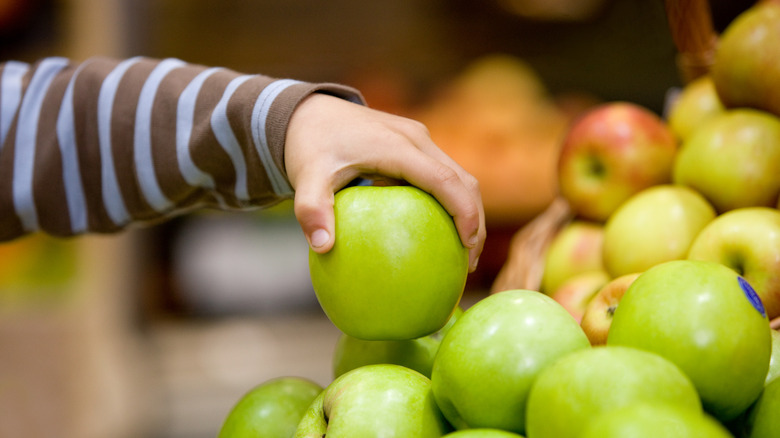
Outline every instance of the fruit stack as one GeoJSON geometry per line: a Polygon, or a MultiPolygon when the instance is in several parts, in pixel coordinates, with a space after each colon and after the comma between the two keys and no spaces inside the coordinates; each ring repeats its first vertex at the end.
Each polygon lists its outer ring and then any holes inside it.
{"type": "Polygon", "coordinates": [[[333,356],[334,380],[324,388],[298,377],[284,377],[260,384],[240,399],[225,420],[220,437],[396,437],[503,438],[718,437],[780,438],[780,335],[769,323],[780,315],[780,47],[780,6],[761,2],[736,19],[722,36],[711,73],[689,83],[674,102],[666,119],[629,102],[610,102],[597,107],[573,123],[562,146],[559,161],[560,190],[566,219],[545,249],[539,287],[498,289],[464,310],[458,304],[468,263],[450,219],[432,200],[410,188],[356,188],[336,196],[338,248],[326,255],[311,255],[312,280],[324,312],[343,333],[333,356]],[[398,213],[427,219],[423,236],[415,219],[361,220],[358,215],[376,218],[398,213]],[[368,205],[380,207],[392,196],[394,207],[378,216],[368,205]],[[381,297],[382,306],[372,305],[372,297],[381,297]],[[355,218],[348,231],[338,227],[355,218]]]}

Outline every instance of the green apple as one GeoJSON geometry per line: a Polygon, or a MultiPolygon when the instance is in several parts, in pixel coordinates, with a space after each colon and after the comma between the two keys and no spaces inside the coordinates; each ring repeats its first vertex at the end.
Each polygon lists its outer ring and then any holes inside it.
{"type": "Polygon", "coordinates": [[[563,356],[577,350],[590,348],[587,338],[577,323],[563,307],[548,296],[539,292],[526,290],[509,290],[493,294],[479,301],[467,310],[456,322],[443,340],[435,360],[431,379],[436,400],[445,416],[456,429],[479,428],[496,428],[522,434],[525,428],[524,416],[527,394],[537,374],[548,365],[563,356]]]}
{"type": "Polygon", "coordinates": [[[722,421],[732,420],[749,407],[762,390],[769,366],[771,343],[771,336],[767,318],[760,300],[747,281],[729,268],[714,262],[679,260],[658,265],[641,274],[628,289],[615,313],[606,344],[630,346],[657,353],[675,363],[691,378],[699,393],[706,410],[722,421]]]}
{"type": "Polygon", "coordinates": [[[369,341],[358,339],[342,333],[337,342],[333,358],[333,365],[334,377],[337,377],[351,370],[365,365],[385,363],[401,365],[419,372],[430,379],[434,359],[442,339],[449,329],[464,311],[458,307],[452,317],[442,329],[430,335],[415,339],[394,341],[369,341]]]}
{"type": "Polygon", "coordinates": [[[758,399],[751,407],[748,413],[744,438],[775,438],[780,436],[780,379],[775,379],[765,387],[758,399]]]}
{"type": "Polygon", "coordinates": [[[638,273],[624,275],[611,280],[598,291],[596,295],[590,301],[586,307],[580,324],[592,345],[601,345],[605,344],[614,314],[624,293],[633,282],[640,274],[638,273]]]}
{"type": "Polygon", "coordinates": [[[686,438],[733,438],[728,430],[714,418],[698,410],[673,405],[666,403],[635,403],[604,413],[589,423],[580,438],[652,438],[663,437],[686,438]]]}
{"type": "Polygon", "coordinates": [[[683,142],[689,138],[698,128],[715,115],[720,114],[726,110],[719,98],[711,76],[706,75],[693,80],[684,87],[672,105],[669,112],[668,123],[669,127],[679,140],[683,142]]]}
{"type": "Polygon", "coordinates": [[[674,364],[661,356],[645,351],[628,347],[610,346],[598,346],[590,349],[573,352],[548,366],[539,374],[530,391],[526,413],[527,435],[534,438],[562,438],[579,437],[590,422],[602,414],[632,404],[643,402],[662,402],[701,412],[701,402],[691,380],[674,364]]]}
{"type": "Polygon", "coordinates": [[[603,270],[602,254],[603,224],[579,220],[575,220],[565,225],[555,236],[551,242],[544,256],[544,266],[541,283],[541,291],[550,294],[559,288],[563,283],[574,275],[586,272],[603,270]]]}
{"type": "Polygon", "coordinates": [[[765,110],[780,115],[780,84],[777,80],[780,75],[780,6],[776,2],[760,2],[744,12],[731,22],[719,38],[719,43],[712,69],[713,78],[720,98],[728,107],[752,107],[765,110]]]}
{"type": "Polygon", "coordinates": [[[444,436],[443,438],[524,438],[520,435],[499,429],[486,429],[470,429],[455,431],[444,436]]]}
{"type": "Polygon", "coordinates": [[[744,277],[759,295],[770,320],[780,315],[780,210],[768,207],[747,207],[733,210],[718,216],[701,231],[692,244],[687,259],[718,262],[731,268],[744,277]]]}
{"type": "Polygon", "coordinates": [[[336,379],[313,401],[301,420],[295,433],[294,438],[321,438],[327,434],[327,438],[380,438],[438,438],[452,430],[437,407],[431,389],[431,380],[413,370],[395,364],[375,364],[361,367],[346,373],[336,379]]]}
{"type": "Polygon", "coordinates": [[[677,140],[663,120],[654,113],[644,107],[628,102],[609,102],[590,110],[573,124],[563,140],[558,163],[558,178],[560,193],[569,203],[573,212],[581,217],[598,222],[604,222],[615,209],[633,194],[648,187],[669,182],[671,178],[671,169],[677,149],[677,140]]]}
{"type": "Polygon", "coordinates": [[[690,246],[698,234],[717,214],[705,198],[695,191],[687,187],[671,185],[660,185],[643,190],[630,198],[614,212],[605,225],[604,248],[604,262],[607,271],[613,278],[632,273],[642,272],[653,266],[663,262],[686,258],[690,246]]]}
{"type": "Polygon", "coordinates": [[[611,280],[609,276],[604,270],[598,270],[578,274],[565,281],[561,286],[550,295],[553,299],[563,306],[579,324],[581,321],[584,313],[589,303],[599,291],[603,287],[611,280]]]}
{"type": "Polygon", "coordinates": [[[737,208],[755,206],[774,206],[780,193],[780,118],[758,110],[741,108],[727,111],[713,118],[694,133],[683,145],[674,163],[673,182],[691,187],[699,192],[721,213],[737,208]]]}
{"type": "Polygon", "coordinates": [[[772,339],[771,354],[770,358],[769,369],[765,382],[765,386],[773,380],[780,376],[780,333],[776,330],[772,330],[771,333],[772,339]]]}
{"type": "Polygon", "coordinates": [[[435,332],[444,326],[457,307],[463,292],[468,271],[468,251],[462,244],[452,218],[432,196],[412,186],[357,186],[341,190],[335,196],[335,244],[331,251],[322,255],[310,250],[309,264],[312,282],[317,297],[325,313],[342,332],[359,339],[370,340],[398,340],[419,338],[435,332]]]}
{"type": "Polygon", "coordinates": [[[324,389],[319,385],[305,378],[289,376],[276,378],[263,383],[255,387],[245,394],[233,407],[224,421],[218,436],[222,438],[252,438],[260,436],[266,438],[289,438],[294,434],[298,424],[312,402],[320,393],[324,389]]]}

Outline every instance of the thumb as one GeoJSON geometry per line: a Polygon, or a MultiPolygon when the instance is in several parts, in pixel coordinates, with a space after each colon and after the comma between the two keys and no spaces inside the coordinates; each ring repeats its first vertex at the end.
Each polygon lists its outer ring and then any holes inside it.
{"type": "Polygon", "coordinates": [[[305,184],[296,189],[294,200],[294,210],[296,218],[299,223],[311,249],[318,253],[326,253],[333,247],[335,234],[335,221],[333,208],[334,196],[332,190],[328,190],[326,185],[305,184]]]}

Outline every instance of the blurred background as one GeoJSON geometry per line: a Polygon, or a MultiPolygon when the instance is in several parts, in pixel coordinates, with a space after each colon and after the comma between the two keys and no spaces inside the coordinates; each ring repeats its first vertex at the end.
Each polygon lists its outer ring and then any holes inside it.
{"type": "MultiPolygon", "coordinates": [[[[283,0],[0,0],[0,50],[3,60],[32,61],[57,54],[79,61],[94,56],[176,57],[186,61],[281,77],[344,83],[359,88],[373,107],[426,122],[435,141],[481,181],[489,234],[479,269],[469,277],[463,303],[465,307],[484,296],[505,260],[511,235],[550,204],[556,194],[555,165],[558,144],[571,119],[601,101],[629,100],[662,114],[667,91],[681,84],[662,0],[283,0]]],[[[321,313],[309,281],[306,244],[288,202],[262,212],[237,214],[198,212],[157,225],[112,235],[60,240],[37,235],[0,246],[0,437],[134,438],[215,437],[230,407],[254,385],[283,374],[307,377],[325,386],[331,379],[330,358],[339,333],[321,313]]],[[[716,30],[720,30],[752,1],[711,1],[716,30]]]]}

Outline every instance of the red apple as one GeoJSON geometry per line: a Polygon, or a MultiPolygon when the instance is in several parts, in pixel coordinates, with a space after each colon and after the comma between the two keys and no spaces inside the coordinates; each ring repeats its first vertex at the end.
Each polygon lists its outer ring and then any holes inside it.
{"type": "Polygon", "coordinates": [[[586,308],[591,300],[604,285],[608,283],[610,278],[605,271],[592,271],[576,275],[562,284],[558,289],[551,294],[551,297],[567,310],[579,324],[582,319],[586,308]]]}
{"type": "Polygon", "coordinates": [[[586,308],[581,321],[581,326],[588,337],[592,345],[601,345],[605,344],[615,311],[626,290],[640,274],[638,272],[621,276],[613,279],[598,291],[596,295],[591,299],[586,308]]]}
{"type": "Polygon", "coordinates": [[[663,120],[645,107],[626,102],[611,102],[594,108],[574,123],[564,139],[558,162],[560,193],[568,200],[574,212],[582,217],[602,222],[624,201],[642,189],[670,181],[672,167],[677,148],[677,140],[663,120]]]}

